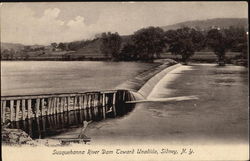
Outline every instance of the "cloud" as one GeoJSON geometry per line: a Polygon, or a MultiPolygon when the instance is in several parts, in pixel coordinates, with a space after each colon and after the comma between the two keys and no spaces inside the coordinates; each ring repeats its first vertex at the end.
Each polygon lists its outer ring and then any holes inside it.
{"type": "Polygon", "coordinates": [[[117,32],[122,35],[131,34],[142,27],[153,26],[163,26],[189,20],[203,19],[221,17],[247,17],[247,3],[235,3],[224,2],[218,3],[198,2],[186,3],[188,2],[166,3],[161,2],[143,3],[103,3],[99,2],[93,3],[65,3],[3,3],[1,7],[1,41],[6,42],[13,42],[27,44],[47,44],[53,42],[67,42],[77,40],[92,38],[95,34],[108,31],[117,32]]]}
{"type": "Polygon", "coordinates": [[[20,7],[12,6],[14,7],[3,8],[3,11],[1,15],[1,41],[6,42],[12,42],[26,44],[47,44],[53,42],[65,42],[77,40],[87,38],[93,37],[95,31],[91,29],[92,28],[84,23],[84,17],[80,16],[77,16],[67,22],[59,19],[59,17],[61,10],[57,8],[50,8],[46,9],[40,17],[36,17],[32,10],[25,6],[20,7]]]}
{"type": "Polygon", "coordinates": [[[84,26],[85,25],[84,22],[84,18],[81,16],[77,16],[77,18],[76,16],[74,20],[70,20],[67,24],[69,27],[73,27],[84,26]]]}
{"type": "Polygon", "coordinates": [[[50,17],[55,18],[57,18],[60,12],[60,9],[56,8],[52,8],[54,9],[48,9],[44,11],[44,16],[50,18],[50,17]]]}

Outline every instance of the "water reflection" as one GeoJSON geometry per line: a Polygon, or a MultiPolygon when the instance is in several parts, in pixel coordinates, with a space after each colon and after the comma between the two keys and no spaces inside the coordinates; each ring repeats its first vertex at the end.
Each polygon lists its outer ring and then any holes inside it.
{"type": "MultiPolygon", "coordinates": [[[[103,107],[99,106],[99,107],[85,109],[66,112],[53,115],[49,115],[40,117],[36,117],[16,122],[12,122],[11,127],[12,128],[16,128],[21,129],[31,136],[31,138],[37,139],[41,139],[45,138],[49,136],[54,136],[71,130],[72,128],[81,127],[84,120],[88,121],[92,120],[95,121],[99,121],[103,120],[103,115],[102,111],[103,107]]],[[[127,104],[121,103],[116,105],[117,107],[117,116],[120,117],[125,115],[129,112],[133,110],[134,106],[134,104],[127,104]]],[[[108,118],[114,118],[114,115],[110,112],[106,114],[107,119],[108,118]]],[[[107,107],[107,109],[109,108],[111,107],[107,107]]]]}

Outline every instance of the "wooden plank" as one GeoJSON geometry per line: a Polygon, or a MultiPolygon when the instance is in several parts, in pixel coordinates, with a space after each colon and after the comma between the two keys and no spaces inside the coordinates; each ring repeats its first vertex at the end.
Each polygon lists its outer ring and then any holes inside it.
{"type": "Polygon", "coordinates": [[[106,96],[104,92],[102,95],[102,107],[103,119],[106,119],[106,97],[105,99],[106,96]]]}
{"type": "Polygon", "coordinates": [[[90,121],[92,119],[91,106],[91,101],[90,94],[87,94],[87,98],[88,102],[87,103],[87,108],[90,121]]]}
{"type": "Polygon", "coordinates": [[[67,108],[67,97],[64,97],[64,112],[68,111],[67,108]]]}
{"type": "Polygon", "coordinates": [[[10,121],[14,121],[14,100],[10,100],[10,121]]]}
{"type": "Polygon", "coordinates": [[[113,113],[116,118],[116,91],[113,95],[113,99],[112,103],[113,113]]]}
{"type": "Polygon", "coordinates": [[[71,98],[69,97],[67,97],[67,111],[70,111],[70,102],[71,98]]]}
{"type": "Polygon", "coordinates": [[[5,123],[5,119],[6,109],[6,100],[4,100],[2,101],[1,99],[2,105],[2,110],[1,114],[2,118],[1,116],[2,120],[2,122],[5,123]]]}
{"type": "Polygon", "coordinates": [[[40,99],[38,97],[36,100],[36,113],[35,111],[36,117],[39,117],[40,109],[40,99]]]}
{"type": "Polygon", "coordinates": [[[58,98],[54,97],[52,99],[51,114],[52,115],[54,115],[57,111],[56,107],[57,109],[57,99],[58,98]]]}
{"type": "Polygon", "coordinates": [[[50,98],[55,97],[68,97],[68,96],[72,97],[81,95],[82,94],[74,93],[70,93],[68,94],[55,94],[39,95],[33,95],[17,96],[1,96],[1,100],[11,100],[26,99],[34,99],[41,98],[39,99],[44,98],[52,97],[50,98]]]}
{"type": "Polygon", "coordinates": [[[52,113],[53,116],[56,112],[57,110],[57,98],[54,97],[53,100],[52,113]]]}
{"type": "Polygon", "coordinates": [[[20,107],[20,100],[17,100],[16,105],[16,119],[14,120],[19,121],[19,117],[20,107]]]}
{"type": "Polygon", "coordinates": [[[93,96],[94,96],[93,100],[94,104],[94,114],[97,119],[98,115],[98,96],[96,92],[93,96]]]}
{"type": "Polygon", "coordinates": [[[92,120],[94,116],[93,111],[94,107],[93,104],[93,94],[90,94],[90,106],[91,120],[92,120]]]}
{"type": "Polygon", "coordinates": [[[44,106],[45,101],[43,97],[41,100],[41,116],[44,116],[45,114],[45,104],[44,106]]]}
{"type": "Polygon", "coordinates": [[[25,101],[27,100],[23,99],[22,102],[22,120],[25,120],[26,118],[26,106],[25,101]]]}
{"type": "MultiPolygon", "coordinates": [[[[1,96],[1,97],[2,102],[4,100],[16,100],[20,99],[18,100],[27,99],[36,99],[40,98],[40,99],[44,98],[61,97],[70,97],[79,96],[88,92],[79,92],[77,93],[55,93],[49,94],[33,95],[24,95],[8,96],[1,96]]],[[[105,93],[113,93],[117,90],[106,90],[104,91],[92,91],[92,93],[96,92],[105,93]]]]}
{"type": "Polygon", "coordinates": [[[28,99],[28,118],[31,118],[32,116],[32,110],[31,103],[31,99],[28,99]]]}
{"type": "Polygon", "coordinates": [[[52,102],[52,98],[48,98],[48,104],[47,111],[47,115],[51,115],[51,110],[52,102]]]}
{"type": "Polygon", "coordinates": [[[57,113],[58,111],[59,113],[58,108],[59,101],[57,97],[56,96],[53,100],[52,113],[53,115],[57,113]]]}
{"type": "Polygon", "coordinates": [[[87,120],[87,111],[86,106],[87,108],[87,101],[86,94],[84,94],[83,97],[83,106],[84,112],[83,110],[84,114],[84,120],[87,120]]]}
{"type": "Polygon", "coordinates": [[[83,98],[83,109],[86,109],[87,105],[86,93],[85,95],[84,93],[83,98]]]}
{"type": "Polygon", "coordinates": [[[61,101],[60,106],[61,111],[59,112],[63,113],[64,111],[64,107],[65,103],[64,99],[65,101],[64,97],[61,97],[61,101]]]}
{"type": "Polygon", "coordinates": [[[73,110],[75,110],[77,105],[77,97],[75,95],[73,105],[73,110]]]}
{"type": "Polygon", "coordinates": [[[82,106],[83,102],[83,98],[82,97],[84,96],[79,96],[79,108],[81,111],[83,104],[82,106]]]}

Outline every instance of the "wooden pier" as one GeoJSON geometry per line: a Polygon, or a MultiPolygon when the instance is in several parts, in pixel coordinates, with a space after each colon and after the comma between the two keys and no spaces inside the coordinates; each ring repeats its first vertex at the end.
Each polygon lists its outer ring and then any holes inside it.
{"type": "Polygon", "coordinates": [[[82,114],[84,118],[88,118],[89,120],[93,120],[97,118],[106,119],[107,115],[115,117],[121,113],[124,109],[126,101],[130,101],[134,99],[133,95],[129,91],[125,90],[108,90],[106,91],[98,91],[78,93],[64,93],[56,94],[36,95],[14,96],[1,96],[1,122],[4,123],[8,120],[13,121],[17,121],[51,115],[55,115],[61,113],[77,110],[82,110],[83,108],[85,112],[82,114]]]}

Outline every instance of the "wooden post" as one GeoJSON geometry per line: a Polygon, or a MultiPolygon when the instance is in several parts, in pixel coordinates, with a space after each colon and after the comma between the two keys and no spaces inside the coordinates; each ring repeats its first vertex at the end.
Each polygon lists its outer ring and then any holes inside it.
{"type": "Polygon", "coordinates": [[[76,108],[77,104],[77,96],[74,97],[73,110],[77,109],[76,108]]]}
{"type": "Polygon", "coordinates": [[[31,103],[31,99],[28,99],[28,118],[31,118],[32,116],[32,112],[31,103]]]}
{"type": "Polygon", "coordinates": [[[70,109],[70,97],[68,97],[67,100],[67,110],[69,113],[70,109]]]}
{"type": "Polygon", "coordinates": [[[51,109],[50,114],[53,115],[54,114],[54,110],[56,103],[56,101],[54,97],[52,97],[51,100],[51,106],[50,111],[51,109]]]}
{"type": "Polygon", "coordinates": [[[64,111],[64,106],[65,100],[64,102],[64,97],[61,97],[61,101],[60,106],[61,111],[59,112],[63,113],[64,111]]]}
{"type": "Polygon", "coordinates": [[[40,99],[38,97],[36,100],[36,117],[39,117],[40,109],[39,110],[40,104],[40,99]]]}
{"type": "Polygon", "coordinates": [[[83,110],[84,114],[84,120],[87,120],[87,108],[86,110],[87,104],[87,98],[85,93],[83,96],[83,106],[84,112],[83,110]]]}
{"type": "Polygon", "coordinates": [[[94,118],[93,109],[94,111],[93,100],[93,94],[91,92],[90,97],[90,110],[92,120],[94,118]]]}
{"type": "Polygon", "coordinates": [[[26,108],[25,105],[26,107],[25,102],[26,100],[24,98],[22,101],[22,120],[25,120],[26,118],[26,108]]]}
{"type": "Polygon", "coordinates": [[[57,113],[58,111],[58,107],[59,101],[57,97],[55,97],[53,103],[53,108],[52,113],[53,115],[57,113]]]}
{"type": "Polygon", "coordinates": [[[5,123],[5,119],[6,107],[6,100],[3,100],[2,103],[2,113],[1,111],[2,117],[2,122],[5,123]]]}
{"type": "Polygon", "coordinates": [[[77,96],[75,96],[75,110],[79,109],[79,105],[78,101],[79,97],[77,96]]]}
{"type": "Polygon", "coordinates": [[[114,117],[116,117],[116,105],[115,107],[116,101],[116,91],[113,95],[113,102],[112,100],[113,103],[112,104],[114,117]]]}
{"type": "Polygon", "coordinates": [[[16,105],[16,121],[19,121],[19,117],[20,105],[20,100],[17,100],[16,105]]]}
{"type": "Polygon", "coordinates": [[[92,119],[91,106],[91,97],[90,96],[92,95],[88,94],[87,95],[87,107],[90,121],[92,119]]]}
{"type": "Polygon", "coordinates": [[[67,109],[67,97],[64,97],[64,106],[63,104],[64,107],[63,112],[69,111],[67,109]]]}
{"type": "Polygon", "coordinates": [[[59,98],[55,97],[54,100],[53,109],[52,114],[55,114],[59,112],[58,108],[59,110],[59,98]]]}
{"type": "Polygon", "coordinates": [[[58,107],[59,101],[57,97],[54,97],[53,106],[52,113],[53,115],[59,112],[58,107]]]}
{"type": "Polygon", "coordinates": [[[41,116],[44,116],[45,112],[44,99],[43,97],[41,100],[41,116]]]}
{"type": "Polygon", "coordinates": [[[102,107],[103,119],[106,119],[106,97],[105,99],[106,96],[104,92],[102,95],[102,107]]]}
{"type": "Polygon", "coordinates": [[[95,93],[95,100],[94,98],[95,106],[95,113],[96,117],[100,116],[98,114],[98,109],[99,105],[98,107],[99,100],[98,97],[98,93],[95,93]]]}
{"type": "Polygon", "coordinates": [[[80,95],[79,98],[79,108],[81,111],[83,104],[82,106],[83,102],[83,98],[82,97],[84,96],[80,95]]]}
{"type": "Polygon", "coordinates": [[[52,98],[48,98],[48,104],[47,111],[47,115],[50,115],[51,113],[51,108],[52,102],[52,98]]]}
{"type": "Polygon", "coordinates": [[[10,100],[10,121],[14,121],[14,100],[10,100]]]}

